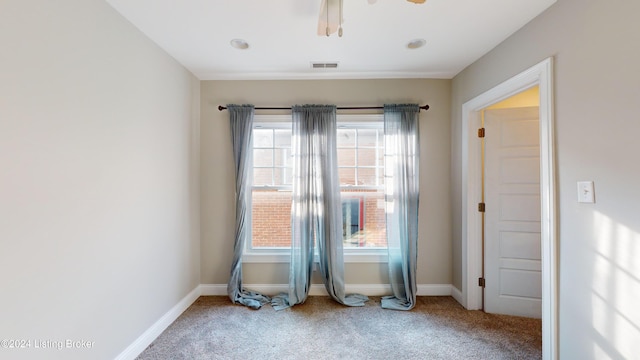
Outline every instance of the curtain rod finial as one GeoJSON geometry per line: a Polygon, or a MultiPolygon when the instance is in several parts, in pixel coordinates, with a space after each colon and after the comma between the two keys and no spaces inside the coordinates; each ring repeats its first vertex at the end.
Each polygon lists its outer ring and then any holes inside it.
{"type": "Polygon", "coordinates": [[[219,107],[218,105],[218,110],[221,111],[222,111],[226,109],[226,107],[220,105],[219,107]]]}

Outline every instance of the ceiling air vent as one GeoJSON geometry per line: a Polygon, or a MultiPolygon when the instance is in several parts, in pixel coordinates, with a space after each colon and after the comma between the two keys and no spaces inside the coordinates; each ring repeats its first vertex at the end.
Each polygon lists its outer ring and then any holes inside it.
{"type": "Polygon", "coordinates": [[[312,68],[317,69],[334,69],[338,67],[338,63],[336,62],[322,63],[318,62],[315,62],[311,63],[312,68]]]}

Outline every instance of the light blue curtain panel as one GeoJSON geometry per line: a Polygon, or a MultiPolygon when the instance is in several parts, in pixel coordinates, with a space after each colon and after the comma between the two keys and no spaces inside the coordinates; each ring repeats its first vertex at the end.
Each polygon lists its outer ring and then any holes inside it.
{"type": "Polygon", "coordinates": [[[419,173],[419,106],[412,104],[404,105],[384,105],[385,171],[385,187],[386,221],[388,248],[388,260],[389,276],[393,294],[382,298],[382,307],[387,309],[402,310],[410,310],[415,306],[417,289],[416,279],[418,231],[419,173]]]}
{"type": "Polygon", "coordinates": [[[303,303],[307,298],[311,284],[311,279],[314,256],[314,246],[318,247],[319,261],[319,270],[328,294],[339,303],[351,306],[363,306],[368,297],[357,294],[345,295],[342,235],[342,213],[337,162],[337,147],[336,107],[331,105],[306,105],[292,107],[292,147],[293,159],[292,230],[291,256],[288,294],[280,294],[272,299],[272,305],[277,310],[303,303]]]}
{"type": "Polygon", "coordinates": [[[254,309],[259,309],[263,305],[269,302],[269,298],[261,294],[243,289],[242,280],[242,255],[246,241],[252,237],[252,198],[251,194],[253,178],[253,127],[254,105],[237,105],[231,104],[227,106],[229,112],[236,180],[236,220],[234,250],[230,277],[227,288],[227,292],[230,299],[234,304],[238,303],[254,309]]]}

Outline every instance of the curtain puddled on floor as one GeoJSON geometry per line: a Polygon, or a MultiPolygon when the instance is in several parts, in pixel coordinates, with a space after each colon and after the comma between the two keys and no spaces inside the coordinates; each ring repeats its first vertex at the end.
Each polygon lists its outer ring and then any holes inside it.
{"type": "Polygon", "coordinates": [[[401,310],[411,310],[415,305],[417,289],[416,280],[418,228],[419,176],[419,105],[384,105],[385,176],[386,227],[387,231],[389,276],[393,294],[382,298],[382,308],[401,310]]]}
{"type": "Polygon", "coordinates": [[[280,294],[272,299],[272,305],[277,310],[303,303],[307,298],[311,284],[314,256],[314,247],[317,247],[319,256],[319,268],[326,290],[331,297],[342,304],[352,306],[363,306],[368,297],[357,294],[345,295],[342,235],[342,213],[338,175],[336,142],[337,138],[336,117],[336,107],[319,105],[292,106],[293,127],[292,132],[293,174],[292,229],[291,257],[289,277],[289,290],[287,294],[280,294]]]}
{"type": "Polygon", "coordinates": [[[250,105],[232,105],[227,105],[230,116],[230,121],[236,180],[236,218],[234,250],[230,277],[227,289],[228,296],[233,303],[239,303],[254,309],[258,309],[263,305],[269,302],[269,298],[261,294],[243,289],[242,280],[242,253],[247,239],[251,239],[252,229],[252,205],[253,145],[253,127],[254,107],[250,105]]]}

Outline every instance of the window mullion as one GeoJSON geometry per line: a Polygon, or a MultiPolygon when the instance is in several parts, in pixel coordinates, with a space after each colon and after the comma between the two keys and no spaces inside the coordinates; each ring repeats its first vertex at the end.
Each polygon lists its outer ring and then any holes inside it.
{"type": "Polygon", "coordinates": [[[375,167],[376,165],[375,172],[376,179],[375,182],[376,186],[380,186],[380,165],[379,161],[380,157],[380,136],[379,131],[380,130],[376,129],[376,133],[375,148],[376,148],[375,155],[375,167]]]}
{"type": "Polygon", "coordinates": [[[355,150],[354,148],[355,154],[355,159],[354,180],[354,184],[358,186],[358,180],[359,174],[358,170],[359,158],[359,153],[358,148],[359,150],[359,145],[358,141],[359,141],[358,137],[359,133],[358,129],[355,129],[355,150]]]}
{"type": "Polygon", "coordinates": [[[276,185],[275,180],[275,174],[276,170],[275,163],[275,140],[276,142],[275,133],[275,129],[271,129],[272,137],[271,161],[272,167],[271,175],[272,179],[271,183],[272,185],[276,185]]]}

